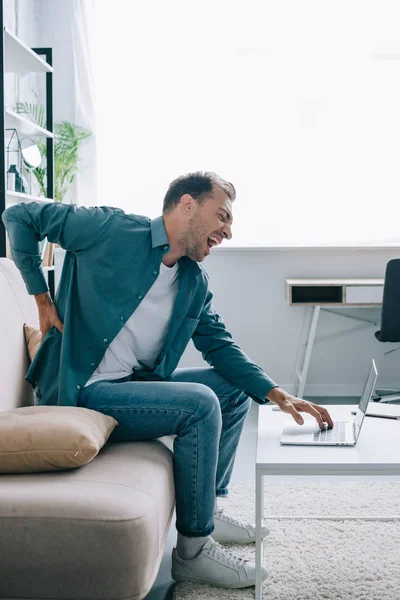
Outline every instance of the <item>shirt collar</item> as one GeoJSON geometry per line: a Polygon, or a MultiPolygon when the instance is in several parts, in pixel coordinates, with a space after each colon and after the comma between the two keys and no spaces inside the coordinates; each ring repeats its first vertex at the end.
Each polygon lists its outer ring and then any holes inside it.
{"type": "Polygon", "coordinates": [[[163,217],[161,216],[151,220],[151,225],[152,247],[154,248],[162,245],[167,246],[169,251],[169,242],[167,234],[164,223],[163,217]]]}

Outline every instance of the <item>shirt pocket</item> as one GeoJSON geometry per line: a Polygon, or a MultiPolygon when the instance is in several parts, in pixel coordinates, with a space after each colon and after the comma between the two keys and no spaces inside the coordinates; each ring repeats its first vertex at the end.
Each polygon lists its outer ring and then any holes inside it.
{"type": "Polygon", "coordinates": [[[197,319],[189,317],[184,317],[173,341],[171,347],[176,353],[181,354],[183,353],[191,338],[200,320],[201,319],[197,319]]]}

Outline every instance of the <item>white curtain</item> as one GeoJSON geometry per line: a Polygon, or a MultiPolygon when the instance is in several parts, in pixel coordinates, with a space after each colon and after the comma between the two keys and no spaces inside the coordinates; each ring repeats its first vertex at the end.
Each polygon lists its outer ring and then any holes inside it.
{"type": "Polygon", "coordinates": [[[94,0],[73,0],[72,41],[73,67],[75,94],[75,122],[92,132],[92,136],[83,142],[79,154],[79,172],[76,178],[75,190],[75,200],[78,204],[87,205],[97,205],[97,129],[95,103],[95,94],[93,78],[92,37],[95,32],[91,28],[91,22],[94,17],[94,0]]]}
{"type": "Polygon", "coordinates": [[[162,200],[169,183],[184,171],[211,169],[234,183],[239,194],[234,206],[233,239],[225,244],[232,246],[390,243],[400,241],[399,219],[400,213],[400,43],[398,33],[400,6],[396,0],[316,0],[176,1],[93,0],[95,10],[90,20],[82,13],[83,2],[76,1],[79,38],[75,66],[83,74],[78,83],[83,116],[89,121],[93,100],[84,80],[91,75],[83,43],[90,32],[95,96],[97,159],[97,199],[79,194],[80,202],[120,206],[126,211],[154,217],[161,213],[162,200]],[[83,94],[90,99],[84,112],[83,94]]]}
{"type": "MultiPolygon", "coordinates": [[[[92,132],[92,136],[82,143],[79,150],[78,173],[64,201],[87,205],[95,205],[97,200],[97,167],[96,114],[94,102],[92,37],[96,30],[91,26],[94,21],[94,0],[67,0],[60,2],[49,0],[36,0],[38,29],[37,40],[40,45],[52,47],[54,72],[53,79],[54,121],[67,120],[92,132]]],[[[44,103],[43,88],[41,94],[44,103]]]]}

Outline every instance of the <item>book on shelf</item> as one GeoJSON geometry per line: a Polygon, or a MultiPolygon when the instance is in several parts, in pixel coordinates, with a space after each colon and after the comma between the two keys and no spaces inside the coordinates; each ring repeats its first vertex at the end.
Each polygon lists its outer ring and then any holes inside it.
{"type": "Polygon", "coordinates": [[[43,240],[39,241],[39,252],[42,259],[43,261],[44,253],[46,248],[47,242],[47,238],[46,236],[43,240]]]}
{"type": "Polygon", "coordinates": [[[54,244],[50,242],[47,242],[45,248],[44,252],[42,256],[42,267],[48,267],[53,266],[54,252],[54,244]]]}

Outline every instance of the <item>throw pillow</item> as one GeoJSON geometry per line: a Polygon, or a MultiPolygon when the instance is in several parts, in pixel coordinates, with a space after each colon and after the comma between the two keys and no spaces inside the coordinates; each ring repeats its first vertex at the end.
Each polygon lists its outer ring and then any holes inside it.
{"type": "Polygon", "coordinates": [[[91,461],[98,453],[103,446],[118,423],[114,418],[93,410],[81,407],[69,406],[31,406],[16,409],[11,411],[0,412],[0,473],[26,473],[61,470],[79,467],[91,461]]]}
{"type": "Polygon", "coordinates": [[[41,343],[42,339],[42,335],[41,331],[24,323],[24,333],[30,360],[32,362],[35,355],[41,343]]]}

